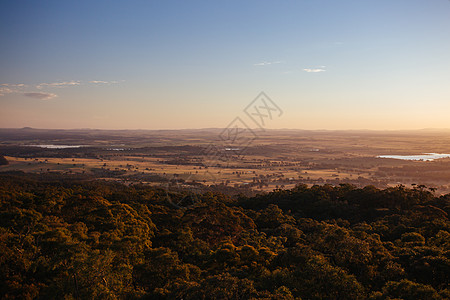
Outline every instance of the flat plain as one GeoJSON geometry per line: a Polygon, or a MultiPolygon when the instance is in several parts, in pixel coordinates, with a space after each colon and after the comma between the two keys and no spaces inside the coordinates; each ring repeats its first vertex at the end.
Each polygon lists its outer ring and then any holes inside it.
{"type": "Polygon", "coordinates": [[[446,158],[430,161],[412,161],[377,157],[381,155],[418,155],[426,153],[450,153],[450,132],[442,130],[398,131],[360,131],[248,130],[231,138],[224,129],[178,130],[47,130],[24,128],[20,129],[0,129],[0,155],[4,155],[10,164],[0,167],[0,172],[10,172],[19,171],[43,174],[59,173],[84,175],[90,178],[120,181],[127,184],[146,184],[176,189],[204,190],[213,188],[235,194],[242,193],[251,194],[278,189],[287,189],[299,184],[327,184],[336,185],[349,183],[358,186],[373,185],[380,188],[402,184],[406,186],[425,185],[440,194],[450,193],[450,159],[446,158]]]}

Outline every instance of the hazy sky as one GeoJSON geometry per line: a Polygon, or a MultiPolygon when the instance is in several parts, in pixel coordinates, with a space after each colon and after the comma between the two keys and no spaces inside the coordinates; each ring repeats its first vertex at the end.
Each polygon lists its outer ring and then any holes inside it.
{"type": "Polygon", "coordinates": [[[2,0],[0,4],[0,127],[152,129],[226,127],[236,116],[243,116],[243,109],[263,90],[285,113],[267,124],[271,128],[333,129],[393,129],[450,128],[450,0],[382,0],[328,1],[314,0],[290,1],[43,1],[2,0]]]}

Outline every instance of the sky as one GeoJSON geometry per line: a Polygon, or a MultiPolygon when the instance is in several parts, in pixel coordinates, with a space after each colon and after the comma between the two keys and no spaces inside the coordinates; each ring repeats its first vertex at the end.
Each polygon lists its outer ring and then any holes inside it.
{"type": "Polygon", "coordinates": [[[450,128],[450,0],[330,0],[266,1],[47,1],[1,0],[0,5],[0,128],[32,127],[37,128],[157,129],[224,128],[237,117],[250,127],[256,127],[244,110],[263,91],[280,110],[263,125],[268,128],[315,129],[362,129],[385,130],[435,128],[450,128]]]}

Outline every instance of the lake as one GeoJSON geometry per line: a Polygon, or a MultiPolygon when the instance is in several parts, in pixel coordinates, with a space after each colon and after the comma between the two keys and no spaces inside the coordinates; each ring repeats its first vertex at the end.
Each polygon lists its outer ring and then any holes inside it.
{"type": "Polygon", "coordinates": [[[84,147],[81,145],[60,145],[49,144],[45,145],[26,145],[28,146],[44,148],[51,149],[64,149],[77,148],[84,147]]]}
{"type": "Polygon", "coordinates": [[[404,160],[425,161],[431,161],[444,158],[450,158],[450,154],[429,153],[424,153],[426,154],[416,155],[380,155],[376,157],[379,158],[387,158],[404,160]]]}

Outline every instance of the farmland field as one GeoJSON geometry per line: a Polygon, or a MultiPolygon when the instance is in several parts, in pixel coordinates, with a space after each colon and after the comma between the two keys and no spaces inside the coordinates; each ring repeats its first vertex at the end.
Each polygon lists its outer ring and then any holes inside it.
{"type": "Polygon", "coordinates": [[[33,129],[1,129],[0,154],[6,157],[10,164],[0,167],[0,172],[22,171],[41,174],[46,173],[81,174],[95,178],[118,181],[128,184],[138,183],[175,188],[203,189],[212,187],[234,193],[256,193],[278,189],[289,189],[300,183],[311,185],[350,183],[357,186],[374,185],[380,188],[402,184],[408,186],[424,184],[435,189],[439,193],[450,193],[450,158],[444,158],[431,161],[412,161],[377,157],[381,155],[418,155],[426,153],[450,153],[450,138],[447,132],[431,131],[330,131],[272,130],[259,132],[248,142],[244,137],[231,141],[221,139],[222,129],[155,131],[43,130],[33,129]],[[241,140],[247,142],[239,144],[241,140]]]}

